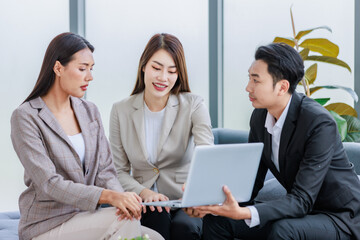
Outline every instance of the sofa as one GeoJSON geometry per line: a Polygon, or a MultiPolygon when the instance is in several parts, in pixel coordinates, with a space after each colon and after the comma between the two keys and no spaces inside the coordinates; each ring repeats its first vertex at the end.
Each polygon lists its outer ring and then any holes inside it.
{"type": "MultiPolygon", "coordinates": [[[[5,212],[0,214],[0,240],[18,240],[18,224],[20,216],[19,212],[5,212]]],[[[213,128],[214,140],[214,144],[222,144],[245,143],[248,141],[248,131],[227,129],[223,128],[213,128]]],[[[278,198],[286,194],[285,190],[273,176],[270,171],[268,172],[264,186],[259,193],[256,200],[264,201],[278,198]]],[[[349,159],[354,165],[355,172],[359,175],[360,180],[360,143],[344,143],[344,146],[349,159]]]]}

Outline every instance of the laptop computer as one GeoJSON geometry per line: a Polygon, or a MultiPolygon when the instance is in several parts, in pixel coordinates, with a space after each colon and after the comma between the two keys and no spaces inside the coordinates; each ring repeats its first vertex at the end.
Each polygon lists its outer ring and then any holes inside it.
{"type": "Polygon", "coordinates": [[[191,207],[205,205],[222,204],[225,199],[225,195],[222,189],[223,185],[227,185],[235,198],[239,202],[245,202],[250,200],[261,157],[263,148],[263,143],[245,143],[241,144],[229,144],[206,146],[197,146],[194,151],[186,183],[185,191],[181,200],[162,201],[154,202],[142,203],[143,205],[150,206],[172,207],[177,208],[191,207]]]}

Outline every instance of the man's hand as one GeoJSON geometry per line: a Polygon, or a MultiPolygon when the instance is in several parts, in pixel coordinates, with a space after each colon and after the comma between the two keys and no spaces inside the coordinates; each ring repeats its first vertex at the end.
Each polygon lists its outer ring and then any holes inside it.
{"type": "MultiPolygon", "coordinates": [[[[168,201],[169,199],[168,197],[162,194],[160,194],[146,188],[145,189],[141,191],[140,196],[142,198],[143,202],[147,202],[162,201],[168,201]]],[[[155,207],[153,206],[149,206],[149,207],[151,211],[155,211],[155,207]]],[[[158,206],[157,208],[158,212],[162,212],[162,207],[158,206]]],[[[168,213],[170,212],[170,208],[169,207],[165,207],[165,209],[168,213]]],[[[146,206],[143,205],[143,212],[146,213],[146,206]]]]}
{"type": "MultiPolygon", "coordinates": [[[[194,208],[194,207],[191,207],[187,208],[183,208],[183,210],[186,214],[190,216],[190,217],[203,218],[207,213],[203,211],[201,212],[194,208]]],[[[210,213],[209,211],[208,213],[210,213]]]]}
{"type": "Polygon", "coordinates": [[[223,204],[222,205],[218,205],[204,206],[194,207],[195,213],[201,216],[205,215],[210,213],[211,214],[222,216],[230,218],[237,220],[246,219],[250,219],[251,217],[251,213],[249,209],[245,207],[240,207],[227,186],[223,186],[223,190],[226,196],[226,198],[223,204]]]}

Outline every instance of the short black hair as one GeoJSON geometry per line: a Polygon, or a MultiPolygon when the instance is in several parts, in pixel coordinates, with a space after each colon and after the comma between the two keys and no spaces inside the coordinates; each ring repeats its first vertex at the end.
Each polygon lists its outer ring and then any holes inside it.
{"type": "Polygon", "coordinates": [[[257,50],[255,54],[255,60],[261,60],[268,64],[268,70],[269,74],[273,77],[274,85],[280,80],[284,79],[289,81],[290,85],[288,92],[291,94],[295,91],[297,85],[304,75],[304,64],[302,59],[298,52],[292,47],[284,43],[272,43],[265,46],[260,46],[257,50]]]}

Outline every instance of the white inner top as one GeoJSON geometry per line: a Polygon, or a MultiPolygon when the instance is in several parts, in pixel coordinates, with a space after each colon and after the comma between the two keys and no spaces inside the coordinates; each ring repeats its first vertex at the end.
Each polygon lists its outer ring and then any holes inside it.
{"type": "MultiPolygon", "coordinates": [[[[144,101],[144,106],[145,112],[144,110],[145,134],[145,140],[146,148],[148,155],[148,162],[152,165],[157,165],[158,158],[158,151],[157,153],[161,133],[162,131],[163,121],[165,113],[165,108],[158,112],[152,112],[148,107],[144,101]]],[[[150,190],[152,190],[157,192],[156,181],[155,183],[150,190]]]]}
{"type": "Polygon", "coordinates": [[[68,136],[75,150],[79,157],[82,164],[84,164],[85,152],[85,144],[84,139],[82,133],[78,133],[78,134],[72,136],[68,136]]]}

